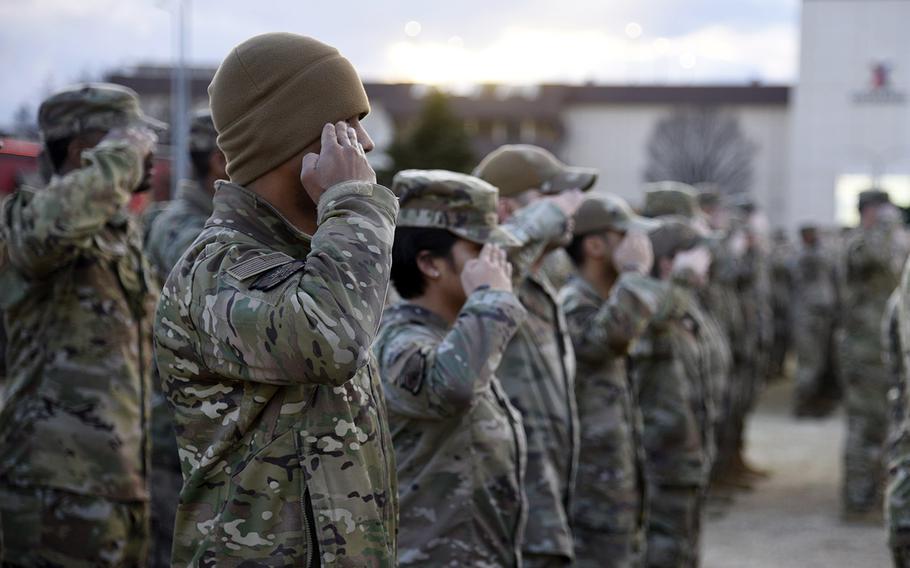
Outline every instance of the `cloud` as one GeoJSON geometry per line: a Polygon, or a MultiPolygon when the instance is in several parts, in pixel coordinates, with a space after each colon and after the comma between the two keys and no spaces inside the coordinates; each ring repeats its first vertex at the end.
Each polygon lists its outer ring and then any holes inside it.
{"type": "MultiPolygon", "coordinates": [[[[215,66],[233,45],[259,32],[281,30],[312,35],[339,47],[368,80],[426,80],[439,83],[486,81],[533,83],[544,81],[699,81],[793,80],[796,64],[796,0],[694,0],[684,3],[674,0],[565,0],[556,5],[550,0],[465,0],[450,4],[428,3],[423,0],[388,0],[379,4],[344,0],[319,4],[297,0],[270,0],[266,6],[241,0],[192,0],[191,63],[215,66]],[[415,38],[407,38],[403,27],[408,20],[421,21],[423,31],[415,38]],[[625,35],[625,26],[632,21],[641,24],[643,35],[633,42],[625,35]],[[681,59],[695,66],[687,69],[680,65],[681,59]]],[[[5,87],[0,93],[0,124],[7,122],[19,105],[28,101],[33,108],[52,89],[83,78],[97,78],[110,69],[143,63],[168,63],[172,57],[170,8],[178,0],[0,0],[0,57],[4,62],[5,87]]]]}
{"type": "Polygon", "coordinates": [[[633,39],[622,33],[611,33],[594,29],[506,28],[499,37],[487,44],[471,45],[459,37],[443,41],[400,40],[393,43],[386,50],[385,76],[392,80],[458,85],[469,83],[495,82],[519,84],[596,81],[601,82],[662,82],[741,81],[757,79],[776,82],[792,81],[795,77],[797,54],[796,30],[791,26],[774,26],[744,33],[727,26],[710,25],[679,36],[661,37],[642,36],[633,39]]]}

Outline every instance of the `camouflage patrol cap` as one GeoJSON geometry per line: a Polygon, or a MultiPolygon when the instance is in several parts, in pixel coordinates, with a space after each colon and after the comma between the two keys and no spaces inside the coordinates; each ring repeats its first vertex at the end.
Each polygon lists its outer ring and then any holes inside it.
{"type": "Polygon", "coordinates": [[[442,170],[404,170],[395,175],[391,188],[399,198],[400,208],[397,226],[445,229],[462,238],[479,244],[492,243],[507,247],[520,245],[517,239],[498,224],[498,192],[496,188],[484,181],[473,176],[442,170]]]}
{"type": "Polygon", "coordinates": [[[545,194],[553,194],[572,189],[588,190],[595,184],[599,172],[594,169],[569,166],[559,160],[550,152],[538,146],[523,144],[501,146],[486,156],[473,172],[474,175],[497,187],[501,197],[513,197],[529,190],[536,189],[545,194]]]}
{"type": "Polygon", "coordinates": [[[211,112],[207,110],[195,112],[192,116],[190,121],[189,144],[189,148],[191,152],[211,152],[217,148],[216,142],[217,134],[212,117],[211,112]]]}
{"type": "Polygon", "coordinates": [[[665,181],[647,184],[645,188],[645,199],[643,214],[647,217],[656,217],[668,215],[678,215],[690,219],[696,217],[699,212],[699,208],[696,189],[689,185],[681,182],[665,181]]]}
{"type": "Polygon", "coordinates": [[[890,195],[886,192],[878,189],[869,189],[861,192],[858,197],[858,207],[861,212],[866,207],[872,205],[891,204],[890,195]]]}
{"type": "Polygon", "coordinates": [[[659,226],[659,222],[639,216],[631,208],[625,200],[615,194],[601,194],[597,195],[588,195],[582,203],[575,215],[573,232],[575,236],[598,233],[611,230],[623,233],[630,230],[638,230],[646,233],[659,226]]]}
{"type": "Polygon", "coordinates": [[[701,244],[705,244],[706,240],[692,224],[689,220],[681,216],[671,215],[660,219],[660,226],[649,233],[655,259],[664,258],[671,258],[680,252],[689,250],[701,244]]]}
{"type": "Polygon", "coordinates": [[[76,135],[92,130],[106,131],[113,128],[140,125],[159,130],[166,128],[166,124],[144,114],[140,108],[137,94],[132,89],[119,85],[104,83],[84,83],[68,87],[54,94],[42,102],[38,112],[38,123],[43,140],[53,140],[76,135]]]}

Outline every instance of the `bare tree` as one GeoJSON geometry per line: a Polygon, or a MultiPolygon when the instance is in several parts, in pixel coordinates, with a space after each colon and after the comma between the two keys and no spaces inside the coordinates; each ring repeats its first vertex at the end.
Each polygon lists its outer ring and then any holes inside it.
{"type": "Polygon", "coordinates": [[[736,117],[715,107],[698,106],[678,109],[658,122],[648,144],[649,161],[644,174],[647,182],[671,180],[692,184],[703,183],[715,184],[721,192],[729,195],[749,192],[753,177],[752,161],[757,146],[747,139],[743,133],[736,117]]]}

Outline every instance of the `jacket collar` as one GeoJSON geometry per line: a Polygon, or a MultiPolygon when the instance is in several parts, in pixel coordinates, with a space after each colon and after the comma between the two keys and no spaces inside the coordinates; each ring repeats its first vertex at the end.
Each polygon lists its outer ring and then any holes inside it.
{"type": "Polygon", "coordinates": [[[308,251],[311,243],[311,236],[294,227],[280,212],[264,199],[253,192],[239,185],[225,181],[220,181],[215,184],[216,191],[213,201],[213,213],[206,223],[205,227],[217,227],[236,231],[246,235],[261,243],[298,252],[302,247],[308,251]]]}

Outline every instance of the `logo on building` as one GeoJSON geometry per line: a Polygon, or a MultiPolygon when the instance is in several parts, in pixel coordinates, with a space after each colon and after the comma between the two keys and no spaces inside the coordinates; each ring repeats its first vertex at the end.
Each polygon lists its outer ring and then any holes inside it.
{"type": "Polygon", "coordinates": [[[888,63],[883,61],[875,61],[870,65],[869,86],[867,90],[855,93],[853,98],[855,103],[860,104],[904,104],[906,101],[906,93],[893,89],[892,80],[893,67],[888,63]]]}

